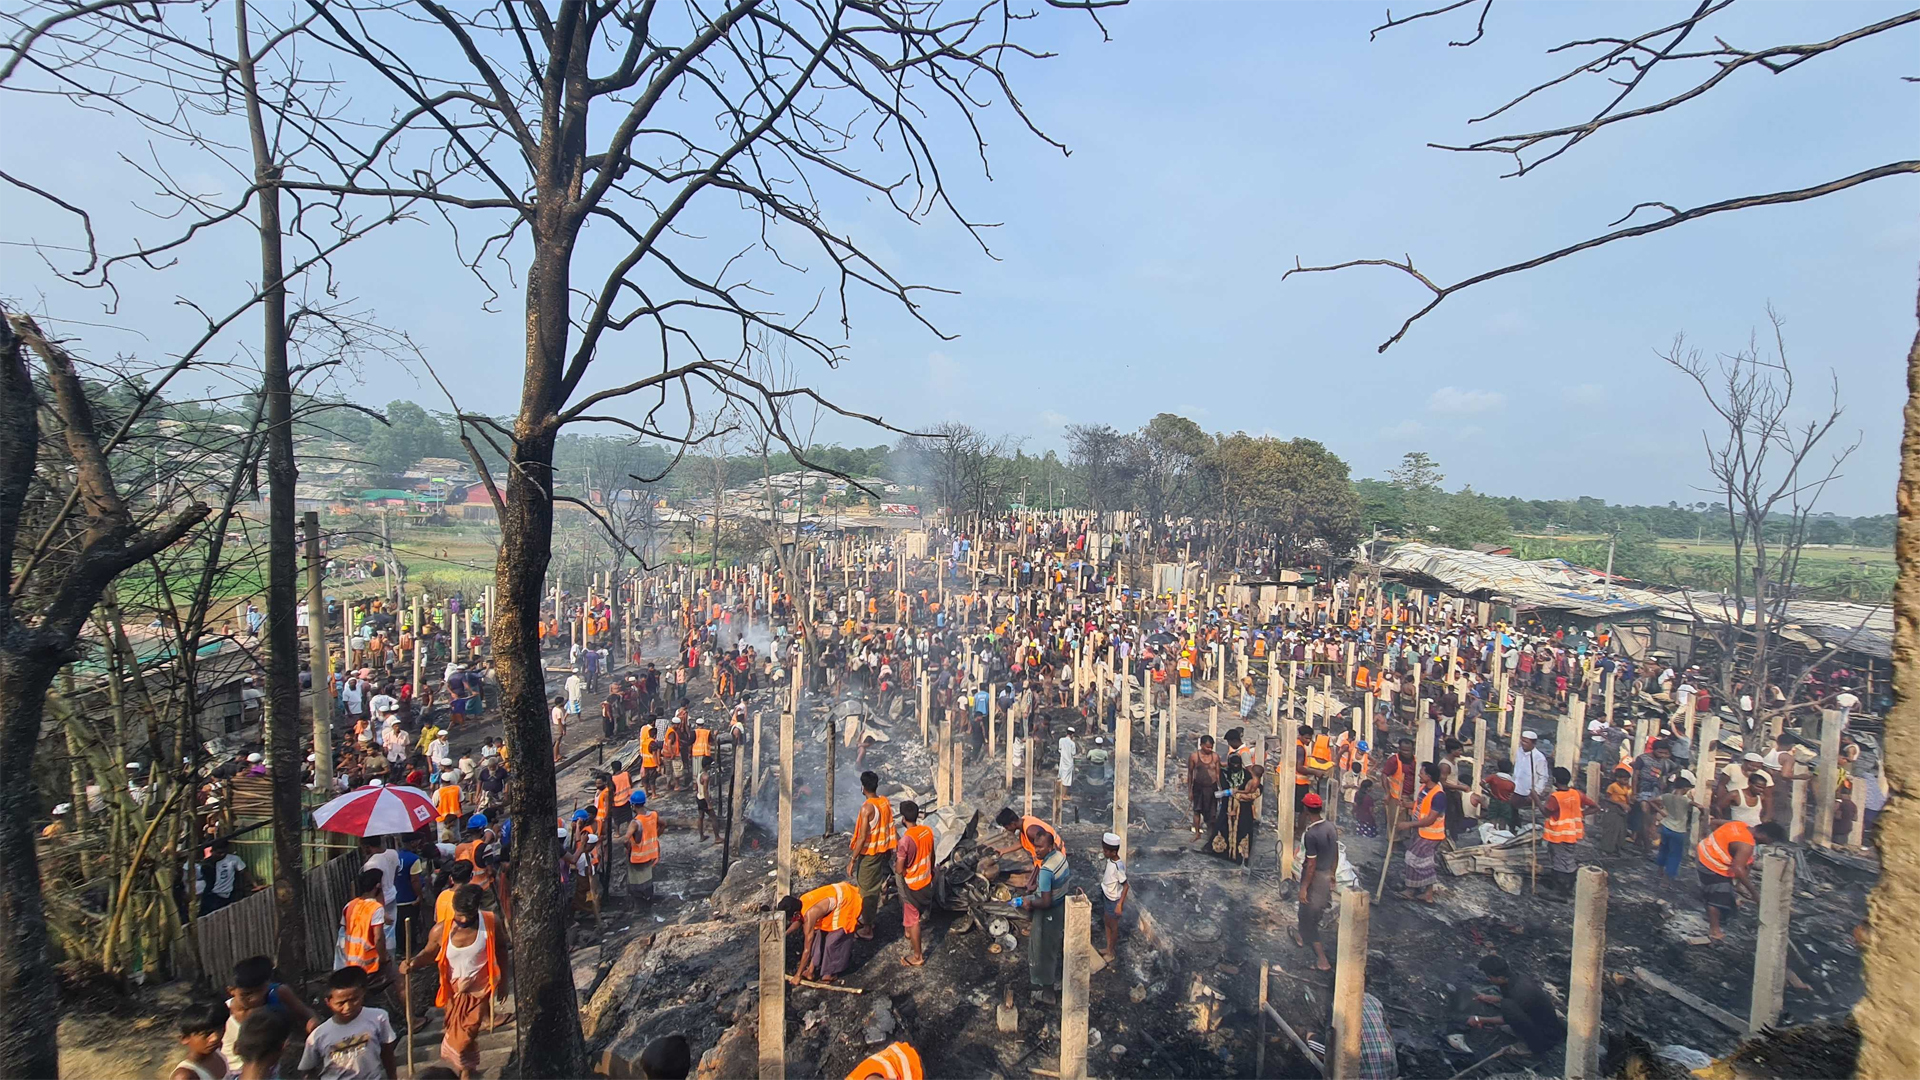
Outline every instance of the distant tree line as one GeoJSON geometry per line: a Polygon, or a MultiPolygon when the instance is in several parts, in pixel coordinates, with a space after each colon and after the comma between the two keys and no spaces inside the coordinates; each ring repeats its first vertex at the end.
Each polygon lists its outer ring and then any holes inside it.
{"type": "MultiPolygon", "coordinates": [[[[1232,433],[1209,434],[1189,418],[1162,412],[1137,431],[1124,432],[1104,423],[1067,426],[1067,454],[1028,454],[1017,437],[992,436],[967,424],[943,423],[923,434],[865,448],[823,443],[806,451],[813,461],[849,477],[879,479],[909,486],[927,505],[988,513],[1015,507],[1137,511],[1152,519],[1192,517],[1279,530],[1299,545],[1319,540],[1340,551],[1374,535],[1462,547],[1517,544],[1532,552],[1580,551],[1597,537],[1601,553],[1612,536],[1617,566],[1668,567],[1676,581],[1689,576],[1654,541],[1725,542],[1725,514],[1709,502],[1624,505],[1589,496],[1548,500],[1489,495],[1467,486],[1448,492],[1440,464],[1424,452],[1411,452],[1384,478],[1350,478],[1347,464],[1316,441],[1232,433]]],[[[314,398],[302,410],[301,435],[337,440],[362,449],[370,475],[383,481],[395,479],[426,457],[469,459],[447,415],[401,399],[376,412],[314,398]]],[[[673,497],[709,495],[712,482],[704,462],[697,476],[689,458],[678,464],[669,448],[624,437],[570,433],[555,444],[555,467],[561,489],[602,493],[644,489],[673,497]]],[[[1822,514],[1807,521],[1806,544],[1887,548],[1893,543],[1894,514],[1856,517],[1822,514]]],[[[802,468],[789,452],[727,456],[728,485],[737,486],[802,468]]],[[[491,469],[503,463],[497,452],[476,445],[491,469]]],[[[183,404],[175,411],[205,419],[203,407],[183,404]]],[[[1770,528],[1784,541],[1785,520],[1770,528]]]]}

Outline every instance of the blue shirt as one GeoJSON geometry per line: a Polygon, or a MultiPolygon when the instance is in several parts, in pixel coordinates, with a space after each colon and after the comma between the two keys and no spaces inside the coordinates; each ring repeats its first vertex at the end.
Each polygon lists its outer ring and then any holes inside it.
{"type": "MultiPolygon", "coordinates": [[[[1045,892],[1056,893],[1065,888],[1070,876],[1070,868],[1066,857],[1056,849],[1052,854],[1042,861],[1036,877],[1035,892],[1045,892]]],[[[1055,896],[1056,904],[1060,898],[1055,896]]]]}

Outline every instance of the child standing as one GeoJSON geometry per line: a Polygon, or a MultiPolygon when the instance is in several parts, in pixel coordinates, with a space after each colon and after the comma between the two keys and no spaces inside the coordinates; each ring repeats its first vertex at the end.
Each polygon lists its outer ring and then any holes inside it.
{"type": "Polygon", "coordinates": [[[398,1040],[386,1010],[365,1006],[369,974],[365,969],[350,965],[335,970],[329,978],[325,1003],[331,1016],[308,1036],[299,1067],[303,1073],[325,1080],[386,1080],[397,1075],[395,1048],[398,1040]]]}
{"type": "Polygon", "coordinates": [[[1124,913],[1124,905],[1130,892],[1125,864],[1120,858],[1120,838],[1117,833],[1107,832],[1102,837],[1104,862],[1099,895],[1102,923],[1105,930],[1106,948],[1103,954],[1108,961],[1115,959],[1119,926],[1124,913]]]}
{"type": "Polygon", "coordinates": [[[1687,844],[1689,817],[1692,806],[1693,773],[1683,769],[1669,780],[1667,789],[1657,804],[1660,825],[1658,859],[1664,874],[1671,879],[1678,879],[1687,844]]]}
{"type": "Polygon", "coordinates": [[[227,1017],[225,1008],[218,1005],[197,1004],[186,1007],[180,1017],[180,1041],[187,1053],[171,1073],[171,1080],[221,1080],[228,1075],[228,1062],[220,1051],[227,1017]]]}
{"type": "Polygon", "coordinates": [[[1633,797],[1632,770],[1624,765],[1614,769],[1612,781],[1605,789],[1605,800],[1600,804],[1602,812],[1597,823],[1597,843],[1604,855],[1617,855],[1627,832],[1628,819],[1633,797]]]}
{"type": "Polygon", "coordinates": [[[302,1033],[310,1030],[319,1022],[311,1009],[284,984],[273,980],[273,961],[264,955],[244,959],[234,963],[232,981],[228,987],[229,996],[224,1045],[230,1050],[236,1049],[244,1022],[254,1011],[267,1011],[285,1018],[289,1025],[298,1024],[302,1033]]]}
{"type": "Polygon", "coordinates": [[[1378,826],[1376,808],[1376,798],[1373,779],[1362,779],[1353,801],[1353,827],[1356,834],[1363,837],[1378,837],[1378,826]]]}

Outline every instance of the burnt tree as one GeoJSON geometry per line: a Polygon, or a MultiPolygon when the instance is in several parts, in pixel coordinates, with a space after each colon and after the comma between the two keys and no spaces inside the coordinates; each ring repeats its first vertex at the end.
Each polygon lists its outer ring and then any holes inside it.
{"type": "Polygon", "coordinates": [[[33,824],[37,808],[33,771],[48,690],[62,667],[74,661],[89,615],[117,576],[179,540],[211,512],[198,502],[173,511],[161,505],[138,514],[117,487],[76,362],[61,343],[46,336],[32,319],[0,310],[0,562],[8,576],[0,586],[0,916],[8,928],[0,937],[0,999],[9,1015],[0,1032],[0,1076],[38,1077],[58,1075],[57,1030],[59,990],[50,960],[33,824]],[[74,510],[52,522],[44,504],[65,496],[69,483],[76,497],[74,510]],[[42,534],[50,542],[22,549],[23,527],[52,525],[42,534]],[[42,435],[53,440],[57,456],[43,455],[42,435]],[[43,433],[42,412],[54,427],[43,433]]]}
{"type": "MultiPolygon", "coordinates": [[[[337,144],[337,166],[320,175],[284,178],[280,189],[377,200],[424,200],[463,220],[490,220],[487,238],[460,251],[476,275],[504,262],[513,273],[525,321],[519,406],[510,423],[458,410],[460,433],[504,461],[505,478],[486,477],[502,526],[493,639],[509,749],[517,768],[509,805],[513,819],[532,825],[555,818],[555,787],[537,623],[553,541],[554,442],[569,423],[602,423],[685,447],[697,440],[698,413],[729,404],[809,464],[779,405],[802,398],[868,422],[807,387],[783,388],[767,377],[766,342],[831,366],[845,358],[850,293],[861,290],[897,304],[932,330],[922,294],[829,224],[819,190],[833,185],[881,201],[911,221],[946,212],[978,238],[980,229],[952,206],[928,117],[944,110],[985,160],[977,112],[1003,100],[1014,123],[1035,131],[1010,88],[1007,63],[1043,56],[1012,37],[1031,13],[995,3],[956,9],[937,2],[735,0],[711,10],[631,0],[465,5],[308,0],[316,40],[364,69],[390,93],[359,145],[337,144]],[[617,333],[639,328],[610,373],[596,363],[617,333]],[[779,291],[815,297],[795,311],[769,310],[765,297],[779,291]],[[742,230],[729,240],[689,235],[730,221],[742,230]],[[827,288],[783,276],[823,267],[827,288]],[[451,173],[430,185],[416,177],[441,166],[451,173]],[[397,51],[436,36],[441,48],[397,51]],[[839,341],[816,323],[839,322],[839,341]]],[[[522,873],[513,879],[519,1060],[526,1075],[581,1076],[587,1068],[564,932],[565,907],[552,874],[522,873]]],[[[539,867],[553,855],[551,833],[531,826],[520,832],[518,860],[539,867]]],[[[1063,0],[1055,5],[1091,11],[1109,0],[1063,0]]]]}

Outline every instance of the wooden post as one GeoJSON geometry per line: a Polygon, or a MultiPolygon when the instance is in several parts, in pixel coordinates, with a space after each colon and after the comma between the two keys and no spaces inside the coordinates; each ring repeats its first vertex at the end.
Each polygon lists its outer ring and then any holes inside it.
{"type": "Polygon", "coordinates": [[[1216,704],[1209,707],[1209,724],[1208,733],[1217,740],[1219,736],[1218,725],[1219,706],[1216,704]]]}
{"type": "MultiPolygon", "coordinates": [[[[1004,783],[1009,799],[1013,790],[1013,766],[1015,738],[1015,725],[1010,715],[1005,727],[1004,783]]],[[[1030,725],[1032,720],[1030,713],[1023,723],[1030,725]]]]}
{"type": "MultiPolygon", "coordinates": [[[[1125,708],[1123,699],[1123,708],[1117,722],[1115,734],[1115,765],[1112,813],[1112,829],[1120,838],[1120,856],[1123,861],[1128,858],[1129,840],[1129,804],[1132,749],[1132,719],[1125,708]]],[[[1144,688],[1150,702],[1151,684],[1149,679],[1144,688]]],[[[1147,717],[1151,723],[1151,708],[1147,717]]]]}
{"type": "MultiPolygon", "coordinates": [[[[1605,674],[1603,699],[1604,703],[1604,717],[1609,727],[1613,724],[1614,717],[1615,679],[1615,670],[1609,669],[1605,674]]],[[[1644,746],[1644,738],[1639,744],[1644,746]]]]}
{"type": "Polygon", "coordinates": [[[1362,1045],[1361,1033],[1370,917],[1370,898],[1364,889],[1344,888],[1339,894],[1338,955],[1333,989],[1332,1038],[1329,1048],[1328,1076],[1335,1080],[1348,1080],[1359,1075],[1362,1045]]]}
{"type": "Polygon", "coordinates": [[[1701,718],[1699,733],[1699,749],[1695,756],[1698,767],[1697,783],[1693,793],[1697,809],[1690,832],[1690,843],[1696,845],[1702,839],[1710,813],[1712,793],[1719,772],[1717,743],[1719,737],[1720,719],[1717,713],[1711,711],[1701,718]]]}
{"type": "Polygon", "coordinates": [[[794,786],[793,771],[795,714],[790,710],[782,712],[780,723],[780,772],[778,814],[778,834],[776,839],[777,895],[784,896],[793,892],[792,823],[794,786]]]}
{"type": "Polygon", "coordinates": [[[927,744],[929,737],[930,686],[926,678],[924,658],[916,657],[916,679],[919,689],[919,723],[923,746],[927,744]]]}
{"type": "Polygon", "coordinates": [[[1089,899],[1083,895],[1073,895],[1065,898],[1063,976],[1061,998],[1059,1080],[1086,1080],[1088,1073],[1087,1065],[1088,1011],[1090,999],[1091,951],[1091,908],[1089,899]]]}
{"type": "Polygon", "coordinates": [[[936,758],[935,790],[937,806],[953,806],[957,796],[951,787],[953,746],[951,709],[943,709],[939,730],[936,758]]]}
{"type": "MultiPolygon", "coordinates": [[[[785,1042],[785,913],[775,911],[764,914],[759,922],[758,1051],[758,1075],[761,1080],[785,1080],[784,1046],[785,1042]]],[[[788,895],[784,887],[780,895],[788,895]]]]}
{"type": "Polygon", "coordinates": [[[1761,858],[1761,880],[1756,951],[1747,1033],[1754,1036],[1776,1022],[1782,1009],[1790,946],[1789,929],[1795,873],[1793,858],[1778,846],[1769,848],[1761,858]]]}
{"type": "Polygon", "coordinates": [[[1802,843],[1804,839],[1806,819],[1806,803],[1808,791],[1808,779],[1804,776],[1798,776],[1791,781],[1790,794],[1790,816],[1788,824],[1788,840],[1793,843],[1802,843]]]}
{"type": "Polygon", "coordinates": [[[1278,759],[1270,773],[1275,776],[1274,786],[1276,797],[1276,846],[1280,877],[1283,882],[1292,880],[1294,860],[1294,829],[1295,815],[1294,794],[1296,771],[1295,737],[1283,737],[1278,759]]]}
{"type": "Polygon", "coordinates": [[[988,699],[986,739],[984,744],[983,757],[991,758],[997,744],[995,736],[997,704],[994,684],[989,683],[985,687],[988,699]]]}
{"type": "Polygon", "coordinates": [[[1569,699],[1567,712],[1559,719],[1555,748],[1554,764],[1572,771],[1577,769],[1581,742],[1584,736],[1584,702],[1576,697],[1569,699]]]}
{"type": "Polygon", "coordinates": [[[1417,721],[1416,734],[1416,761],[1422,764],[1436,759],[1437,733],[1437,722],[1427,716],[1424,706],[1417,721]]]}
{"type": "Polygon", "coordinates": [[[1259,1031],[1256,1046],[1256,1061],[1254,1075],[1257,1079],[1265,1076],[1265,1063],[1268,1023],[1266,1015],[1269,993],[1269,965],[1262,958],[1259,962],[1257,1016],[1259,1023],[1259,1031]]]}
{"type": "Polygon", "coordinates": [[[1177,684],[1171,688],[1167,710],[1161,714],[1156,762],[1156,776],[1155,791],[1163,791],[1165,786],[1166,764],[1170,739],[1177,741],[1177,716],[1179,689],[1177,684]]]}
{"type": "Polygon", "coordinates": [[[1524,695],[1515,695],[1510,736],[1510,753],[1509,760],[1516,762],[1521,758],[1521,734],[1525,727],[1524,717],[1525,707],[1525,700],[1524,695]]]}
{"type": "MultiPolygon", "coordinates": [[[[329,791],[334,772],[332,744],[332,684],[326,636],[327,624],[323,584],[324,562],[321,551],[318,511],[307,511],[303,518],[307,579],[308,638],[315,761],[314,791],[329,791]]],[[[418,627],[414,626],[415,651],[418,652],[418,627]]]]}
{"type": "Polygon", "coordinates": [[[1033,790],[1035,743],[1031,726],[1029,726],[1026,734],[1023,757],[1024,792],[1023,814],[1031,816],[1033,811],[1033,790]]]}
{"type": "Polygon", "coordinates": [[[1604,788],[1602,781],[1602,766],[1600,762],[1596,761],[1587,763],[1586,772],[1586,792],[1589,798],[1597,802],[1601,801],[1604,788]]]}
{"type": "Polygon", "coordinates": [[[1836,709],[1823,709],[1820,733],[1819,756],[1814,777],[1815,794],[1812,823],[1812,843],[1829,847],[1833,845],[1833,816],[1838,796],[1840,735],[1844,719],[1842,712],[1836,709]]]}
{"type": "Polygon", "coordinates": [[[1606,912],[1608,900],[1608,874],[1598,867],[1586,866],[1577,873],[1571,964],[1567,995],[1567,1032],[1564,1063],[1567,1080],[1600,1080],[1602,985],[1606,938],[1606,912]]]}

